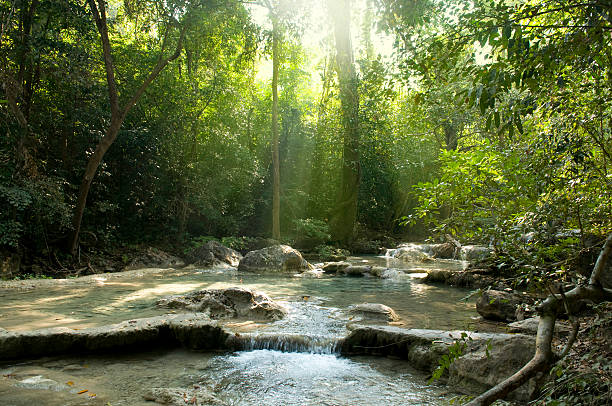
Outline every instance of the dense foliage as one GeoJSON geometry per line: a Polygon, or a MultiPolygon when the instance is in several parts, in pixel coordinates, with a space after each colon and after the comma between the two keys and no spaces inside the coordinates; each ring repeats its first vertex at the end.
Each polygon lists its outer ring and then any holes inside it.
{"type": "MultiPolygon", "coordinates": [[[[460,240],[490,244],[517,269],[528,275],[534,262],[559,263],[576,251],[596,244],[612,227],[610,101],[612,87],[609,6],[608,2],[551,1],[508,2],[483,0],[468,2],[378,0],[353,3],[357,42],[353,45],[359,97],[359,184],[357,214],[360,230],[440,237],[450,235],[460,240]],[[376,48],[382,32],[394,40],[393,51],[376,48]]],[[[267,236],[271,235],[273,170],[271,148],[272,91],[264,74],[272,51],[272,33],[266,21],[255,17],[261,9],[281,22],[279,89],[280,223],[283,238],[311,237],[319,243],[333,242],[331,222],[337,211],[343,164],[343,121],[332,18],[328,15],[314,27],[306,3],[286,1],[246,3],[222,0],[207,2],[136,3],[119,1],[106,4],[109,38],[120,103],[130,99],[157,62],[180,44],[178,57],[168,63],[129,111],[95,175],[86,203],[79,247],[86,248],[144,242],[184,242],[203,236],[267,236]],[[317,47],[305,44],[305,36],[320,35],[317,47]]],[[[101,38],[90,7],[79,2],[51,0],[5,0],[0,3],[1,120],[0,177],[0,244],[3,249],[33,256],[64,249],[85,167],[112,120],[101,38]]]]}

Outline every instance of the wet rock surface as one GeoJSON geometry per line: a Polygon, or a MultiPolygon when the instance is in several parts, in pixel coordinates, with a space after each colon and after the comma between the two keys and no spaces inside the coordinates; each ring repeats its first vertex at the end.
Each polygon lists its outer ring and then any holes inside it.
{"type": "Polygon", "coordinates": [[[312,269],[314,267],[306,261],[300,252],[286,245],[276,245],[259,250],[250,252],[239,262],[238,271],[265,273],[265,272],[282,273],[292,273],[301,272],[312,269]]]}
{"type": "MultiPolygon", "coordinates": [[[[436,368],[441,357],[448,354],[450,345],[463,345],[463,355],[454,361],[448,372],[448,384],[455,390],[465,393],[477,393],[490,388],[515,372],[531,359],[534,352],[535,344],[533,337],[517,334],[472,333],[473,332],[408,329],[390,326],[356,326],[341,345],[341,353],[345,355],[377,355],[397,357],[408,360],[414,367],[431,373],[436,368]]],[[[533,392],[533,384],[526,384],[512,395],[518,400],[527,400],[533,392]]]]}
{"type": "Polygon", "coordinates": [[[383,304],[375,303],[363,303],[361,304],[353,305],[349,307],[348,312],[352,317],[353,321],[370,322],[395,322],[400,320],[400,318],[393,309],[383,304]]]}
{"type": "Polygon", "coordinates": [[[0,360],[31,358],[62,354],[87,353],[94,353],[126,349],[142,349],[161,345],[172,348],[181,346],[192,349],[206,349],[210,350],[225,348],[228,333],[204,315],[167,315],[149,318],[130,320],[111,325],[76,330],[63,327],[18,332],[0,331],[0,360]]]}
{"type": "Polygon", "coordinates": [[[517,320],[517,311],[520,311],[521,306],[525,304],[530,305],[535,301],[528,295],[515,292],[500,291],[491,289],[482,292],[478,298],[476,304],[476,309],[479,314],[486,319],[500,321],[510,321],[517,320]]]}
{"type": "Polygon", "coordinates": [[[208,267],[225,266],[237,267],[243,256],[237,251],[227,247],[218,242],[213,240],[206,243],[192,250],[185,255],[186,262],[191,265],[208,267]]]}
{"type": "Polygon", "coordinates": [[[243,288],[236,287],[224,289],[210,289],[202,290],[183,295],[175,295],[166,297],[158,300],[157,305],[160,307],[164,307],[172,309],[184,309],[190,311],[203,313],[212,319],[241,318],[248,318],[258,320],[278,320],[282,318],[287,314],[287,310],[282,306],[271,299],[263,293],[243,288]]]}

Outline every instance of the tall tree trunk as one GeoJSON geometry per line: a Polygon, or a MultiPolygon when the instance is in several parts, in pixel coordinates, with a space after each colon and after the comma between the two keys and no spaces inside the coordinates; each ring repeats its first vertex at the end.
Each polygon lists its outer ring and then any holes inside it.
{"type": "Polygon", "coordinates": [[[333,239],[346,243],[351,241],[354,235],[358,206],[358,194],[360,179],[360,162],[359,151],[360,137],[358,81],[355,69],[352,49],[350,29],[351,20],[350,5],[350,0],[328,0],[328,7],[334,22],[334,28],[337,54],[336,59],[336,69],[338,74],[343,123],[343,156],[341,186],[338,202],[332,223],[333,239]]]}
{"type": "Polygon", "coordinates": [[[273,60],[272,93],[273,97],[272,112],[272,140],[271,145],[272,153],[273,175],[273,196],[272,219],[272,237],[275,239],[280,239],[280,174],[279,151],[279,136],[278,113],[278,85],[279,63],[278,46],[279,48],[279,29],[277,17],[273,15],[272,19],[273,31],[273,44],[272,48],[273,60]]]}
{"type": "MultiPolygon", "coordinates": [[[[111,114],[111,122],[104,136],[100,141],[91,157],[89,158],[79,190],[79,194],[72,220],[73,230],[69,240],[69,250],[74,255],[77,251],[81,224],[91,184],[99,166],[105,154],[116,139],[119,131],[128,113],[144,93],[147,88],[168,64],[180,55],[186,30],[186,23],[181,29],[180,36],[174,53],[170,56],[165,58],[161,56],[149,75],[134,94],[123,107],[120,107],[109,38],[104,0],[87,0],[101,38],[108,89],[111,114]]],[[[164,37],[161,53],[163,54],[167,37],[164,37]]]]}

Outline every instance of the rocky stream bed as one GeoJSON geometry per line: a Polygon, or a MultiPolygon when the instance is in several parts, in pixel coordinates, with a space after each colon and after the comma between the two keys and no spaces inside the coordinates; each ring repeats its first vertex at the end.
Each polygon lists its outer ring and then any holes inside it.
{"type": "MultiPolygon", "coordinates": [[[[75,405],[206,404],[230,405],[341,404],[446,404],[455,393],[479,393],[520,368],[533,354],[534,340],[530,335],[472,331],[487,329],[478,319],[473,303],[461,301],[470,290],[426,282],[430,275],[442,272],[457,274],[465,272],[465,261],[442,258],[434,246],[404,245],[384,256],[352,257],[343,263],[311,264],[289,247],[279,246],[242,256],[216,248],[212,254],[204,253],[206,263],[183,269],[149,269],[63,280],[0,282],[0,298],[4,306],[0,318],[0,397],[5,405],[58,404],[75,405]],[[461,348],[461,354],[438,382],[428,386],[427,379],[450,349],[461,348]]],[[[514,394],[515,400],[527,400],[533,388],[529,385],[514,394]]]]}

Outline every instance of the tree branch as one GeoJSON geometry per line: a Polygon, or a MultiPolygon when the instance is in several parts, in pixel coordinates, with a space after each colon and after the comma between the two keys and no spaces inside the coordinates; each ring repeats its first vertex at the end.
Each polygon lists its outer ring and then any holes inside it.
{"type": "Polygon", "coordinates": [[[185,37],[188,24],[186,22],[181,29],[179,39],[174,53],[165,59],[160,59],[149,75],[125,106],[122,113],[122,119],[123,119],[144,93],[147,88],[170,62],[178,58],[182,50],[184,38],[185,37]]]}
{"type": "MultiPolygon", "coordinates": [[[[570,313],[580,300],[587,299],[597,302],[609,301],[612,295],[611,291],[601,286],[600,279],[605,269],[612,250],[612,233],[606,240],[593,269],[588,286],[577,286],[559,299],[554,295],[549,296],[537,309],[540,316],[540,321],[536,338],[536,350],[533,358],[520,370],[508,378],[469,402],[466,406],[487,406],[499,399],[503,398],[526,382],[538,373],[548,371],[554,362],[560,359],[553,353],[551,344],[557,315],[565,308],[570,313]]],[[[572,334],[569,338],[566,346],[560,356],[563,357],[567,355],[576,338],[578,331],[578,323],[574,322],[572,334]]]]}
{"type": "Polygon", "coordinates": [[[111,111],[112,116],[118,114],[120,109],[119,107],[118,94],[114,70],[114,65],[112,60],[111,47],[109,39],[104,0],[97,0],[97,6],[95,0],[88,0],[89,5],[95,22],[99,32],[102,44],[105,67],[111,111]]]}

